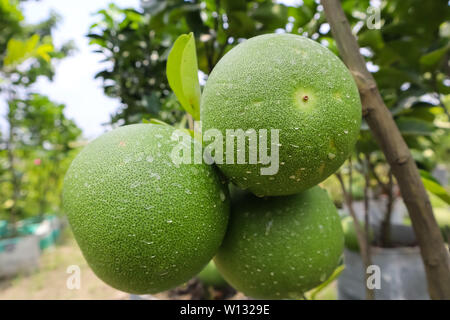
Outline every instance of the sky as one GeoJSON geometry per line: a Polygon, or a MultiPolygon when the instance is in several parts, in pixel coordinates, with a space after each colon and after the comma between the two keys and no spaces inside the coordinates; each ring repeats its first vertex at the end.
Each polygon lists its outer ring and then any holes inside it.
{"type": "MultiPolygon", "coordinates": [[[[37,92],[47,95],[56,102],[66,104],[66,116],[74,120],[78,126],[82,128],[84,137],[90,140],[102,134],[106,129],[102,124],[107,123],[112,113],[120,106],[119,99],[111,99],[104,95],[101,79],[94,80],[94,75],[102,69],[101,59],[102,55],[93,53],[93,47],[88,45],[88,40],[85,36],[88,32],[89,26],[96,21],[95,12],[106,7],[112,0],[82,0],[72,1],[50,0],[43,0],[38,2],[30,1],[23,4],[25,20],[31,23],[38,22],[48,17],[52,9],[62,16],[62,20],[54,32],[54,42],[57,47],[69,40],[73,40],[77,48],[76,52],[71,56],[58,62],[55,67],[56,73],[52,82],[42,78],[37,82],[34,88],[37,92]]],[[[139,0],[113,0],[119,7],[139,7],[139,0]]]]}

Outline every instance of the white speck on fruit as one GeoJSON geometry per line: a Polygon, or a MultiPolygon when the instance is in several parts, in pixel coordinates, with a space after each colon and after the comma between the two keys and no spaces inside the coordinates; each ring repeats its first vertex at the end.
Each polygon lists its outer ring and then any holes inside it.
{"type": "Polygon", "coordinates": [[[133,182],[130,186],[130,188],[135,188],[139,186],[140,184],[140,182],[138,181],[133,182]]]}
{"type": "Polygon", "coordinates": [[[335,158],[337,156],[335,154],[331,153],[329,153],[328,156],[329,159],[331,160],[335,158]]]}
{"type": "Polygon", "coordinates": [[[151,178],[155,178],[156,180],[160,180],[161,178],[159,174],[157,173],[155,173],[151,172],[150,175],[151,178]]]}

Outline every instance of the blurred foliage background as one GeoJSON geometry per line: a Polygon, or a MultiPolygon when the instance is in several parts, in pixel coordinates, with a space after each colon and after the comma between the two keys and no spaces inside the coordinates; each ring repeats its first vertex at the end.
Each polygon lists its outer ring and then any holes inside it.
{"type": "MultiPolygon", "coordinates": [[[[285,1],[257,0],[141,0],[141,8],[120,8],[112,3],[97,13],[97,22],[85,28],[93,50],[102,55],[103,69],[95,76],[102,79],[104,94],[121,100],[121,107],[111,118],[111,124],[120,125],[138,123],[155,117],[171,124],[184,123],[185,114],[168,86],[165,74],[166,60],[172,44],[180,34],[193,32],[196,40],[201,83],[203,83],[220,58],[240,42],[256,35],[273,32],[285,32],[303,35],[319,42],[337,54],[336,46],[319,1],[309,0],[285,1]]],[[[412,152],[428,189],[434,196],[437,204],[446,206],[450,201],[448,193],[448,175],[439,180],[430,174],[439,167],[448,173],[450,153],[449,118],[450,98],[449,58],[450,46],[450,8],[447,0],[393,0],[387,1],[343,0],[342,3],[369,69],[374,75],[382,95],[412,152]],[[373,8],[379,8],[379,24],[374,24],[378,12],[373,8]]],[[[39,214],[51,210],[58,211],[60,204],[59,194],[63,175],[74,154],[81,132],[72,121],[64,116],[64,107],[31,90],[30,86],[39,77],[52,78],[56,61],[72,53],[73,48],[69,42],[58,49],[52,45],[52,30],[57,27],[58,15],[52,15],[38,25],[29,25],[23,19],[18,0],[0,0],[0,95],[8,104],[7,121],[10,127],[1,129],[0,174],[0,219],[12,216],[22,217],[39,214]]],[[[352,160],[340,170],[355,200],[368,195],[374,198],[386,197],[392,200],[399,195],[383,155],[373,139],[367,125],[363,123],[360,137],[352,160]]],[[[333,177],[325,183],[339,206],[343,203],[342,191],[337,179],[333,177]]]]}
{"type": "Polygon", "coordinates": [[[69,42],[58,48],[54,47],[52,40],[52,31],[57,25],[59,18],[56,14],[50,15],[46,20],[34,25],[26,23],[22,14],[19,1],[11,0],[0,0],[0,96],[7,106],[5,117],[7,127],[1,128],[0,145],[0,219],[6,219],[14,222],[27,217],[59,212],[61,203],[60,194],[63,177],[73,155],[73,144],[82,133],[72,120],[66,118],[64,114],[64,105],[52,101],[47,97],[33,91],[32,86],[40,76],[51,80],[54,74],[54,63],[70,54],[74,47],[69,42]]]}

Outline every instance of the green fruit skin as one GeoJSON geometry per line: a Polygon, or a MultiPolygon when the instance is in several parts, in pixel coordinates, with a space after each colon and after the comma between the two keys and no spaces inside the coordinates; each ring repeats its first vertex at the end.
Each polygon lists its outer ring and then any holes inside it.
{"type": "Polygon", "coordinates": [[[308,291],[327,279],[337,267],[343,251],[344,241],[343,232],[337,210],[325,191],[318,187],[314,187],[299,194],[290,196],[259,198],[249,194],[233,199],[229,226],[223,243],[214,259],[218,270],[233,287],[251,297],[262,299],[285,299],[300,298],[304,292],[308,291]]]}
{"type": "Polygon", "coordinates": [[[140,124],[121,127],[103,135],[86,146],[72,163],[65,177],[63,193],[64,208],[76,239],[88,263],[99,278],[113,287],[126,292],[138,294],[155,293],[180,285],[194,276],[212,259],[221,243],[225,233],[229,214],[229,197],[227,188],[219,179],[213,167],[203,164],[199,165],[175,164],[171,161],[170,152],[177,142],[170,139],[175,129],[169,126],[148,124],[140,124]]]}
{"type": "MultiPolygon", "coordinates": [[[[356,85],[350,73],[341,60],[326,48],[307,38],[290,34],[268,34],[249,39],[235,47],[222,58],[213,70],[203,90],[201,102],[201,116],[203,131],[214,128],[219,130],[225,138],[226,129],[254,129],[258,132],[262,129],[267,129],[270,138],[270,129],[280,129],[279,170],[276,175],[260,175],[260,168],[269,165],[255,164],[217,164],[221,171],[237,185],[260,196],[290,195],[303,191],[321,182],[338,169],[351,153],[357,139],[361,122],[361,103],[356,85]],[[307,95],[307,101],[302,100],[307,95]]],[[[226,144],[224,139],[224,158],[225,160],[226,144]]],[[[267,144],[270,150],[271,141],[269,137],[267,144]]]]}
{"type": "Polygon", "coordinates": [[[218,288],[222,288],[227,286],[228,284],[217,269],[213,260],[211,260],[206,266],[197,276],[198,279],[203,283],[208,286],[213,286],[218,288]]]}

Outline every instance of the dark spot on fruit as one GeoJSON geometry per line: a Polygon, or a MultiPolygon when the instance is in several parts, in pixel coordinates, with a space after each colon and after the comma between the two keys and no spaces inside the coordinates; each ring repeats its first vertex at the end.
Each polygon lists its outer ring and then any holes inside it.
{"type": "Polygon", "coordinates": [[[306,94],[305,96],[302,97],[304,98],[302,98],[304,102],[306,102],[310,99],[309,98],[306,94]]]}

